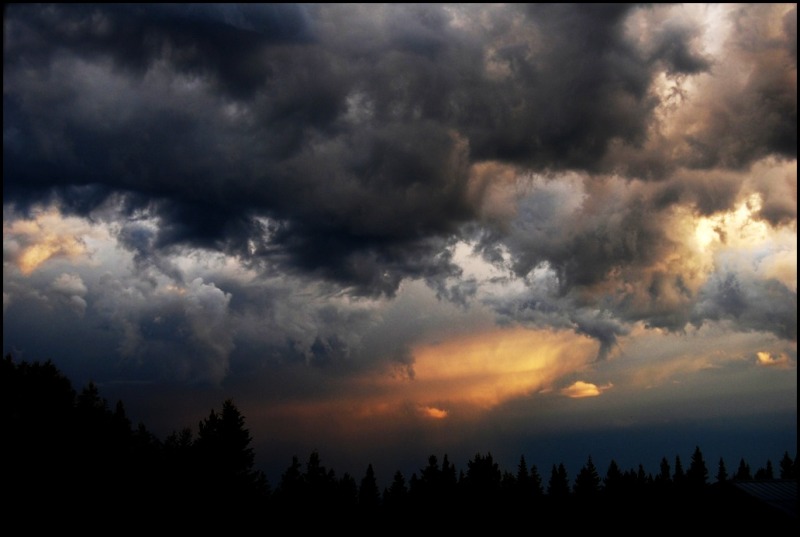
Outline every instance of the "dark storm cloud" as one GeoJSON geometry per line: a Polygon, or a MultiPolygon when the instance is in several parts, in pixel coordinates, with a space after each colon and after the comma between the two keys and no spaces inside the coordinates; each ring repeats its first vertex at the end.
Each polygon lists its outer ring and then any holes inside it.
{"type": "Polygon", "coordinates": [[[652,57],[664,63],[667,69],[667,73],[671,75],[678,74],[694,74],[707,71],[711,66],[711,61],[704,57],[691,47],[691,41],[699,34],[698,29],[679,24],[668,22],[654,35],[652,57]]]}
{"type": "Polygon", "coordinates": [[[115,67],[141,77],[154,61],[163,60],[169,62],[177,72],[212,77],[222,90],[237,97],[249,97],[270,74],[268,66],[260,63],[259,54],[263,46],[281,43],[303,42],[309,39],[307,21],[302,7],[295,5],[218,5],[214,4],[174,5],[22,5],[11,6],[6,18],[7,44],[5,60],[13,66],[35,63],[48,63],[57,54],[74,54],[89,60],[110,58],[115,67]]]}
{"type": "Polygon", "coordinates": [[[548,4],[531,6],[525,9],[525,24],[511,42],[492,51],[492,59],[503,71],[498,80],[488,80],[479,86],[479,95],[470,95],[471,101],[465,103],[464,130],[468,133],[475,158],[495,158],[517,162],[541,169],[576,168],[597,169],[609,143],[616,139],[636,145],[643,141],[652,111],[657,103],[647,91],[652,74],[648,61],[625,39],[623,22],[634,7],[621,5],[612,6],[548,4]]]}
{"type": "MultiPolygon", "coordinates": [[[[127,215],[147,210],[160,224],[145,241],[127,228],[120,239],[142,260],[186,245],[235,254],[254,267],[273,267],[323,277],[359,294],[393,294],[404,277],[426,278],[446,296],[441,281],[459,271],[442,252],[478,214],[479,201],[469,195],[469,165],[488,158],[545,170],[623,171],[635,169],[644,177],[663,177],[671,150],[647,149],[648,156],[631,164],[608,149],[613,145],[636,149],[646,144],[659,101],[650,86],[661,70],[685,76],[714,70],[698,47],[696,28],[676,21],[646,37],[643,49],[631,39],[626,21],[646,8],[628,5],[549,5],[494,7],[481,14],[458,6],[197,5],[181,6],[13,6],[7,10],[4,61],[4,200],[21,208],[57,199],[65,211],[87,216],[112,198],[127,215]]],[[[702,128],[693,130],[687,162],[695,167],[741,166],[769,154],[796,155],[796,102],[781,54],[787,57],[797,30],[788,18],[783,41],[766,50],[772,59],[754,73],[741,94],[728,91],[702,128]]],[[[621,207],[623,221],[575,231],[565,244],[528,244],[530,261],[521,261],[520,272],[548,259],[561,272],[563,288],[594,283],[611,269],[657,251],[664,237],[636,208],[621,207]]],[[[452,289],[451,296],[464,301],[470,289],[452,289]]],[[[681,188],[666,196],[686,197],[681,188]]]]}
{"type": "Polygon", "coordinates": [[[654,191],[652,197],[652,202],[655,209],[660,210],[673,206],[684,205],[691,206],[699,215],[708,216],[728,210],[735,205],[742,187],[742,179],[732,174],[726,176],[724,173],[700,176],[696,174],[679,172],[667,183],[660,184],[654,191]]]}

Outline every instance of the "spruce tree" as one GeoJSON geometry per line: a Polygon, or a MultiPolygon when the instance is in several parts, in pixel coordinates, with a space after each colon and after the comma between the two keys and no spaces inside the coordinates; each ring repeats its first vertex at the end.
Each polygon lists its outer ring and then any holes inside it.
{"type": "Polygon", "coordinates": [[[691,458],[690,466],[686,474],[686,480],[689,485],[694,488],[702,488],[707,484],[708,476],[708,471],[701,451],[698,445],[696,448],[691,458]]]}
{"type": "Polygon", "coordinates": [[[673,482],[677,485],[683,485],[685,480],[685,476],[680,458],[679,456],[676,456],[675,461],[675,466],[673,476],[673,482]]]}
{"type": "Polygon", "coordinates": [[[786,451],[783,456],[780,462],[780,479],[796,479],[797,477],[795,469],[796,467],[794,462],[789,455],[788,451],[786,451]]]}
{"type": "Polygon", "coordinates": [[[615,495],[620,493],[624,486],[624,477],[622,472],[615,460],[612,459],[610,463],[604,479],[604,491],[609,495],[615,495]]]}
{"type": "Polygon", "coordinates": [[[374,512],[380,504],[380,494],[372,464],[369,464],[367,468],[364,476],[361,481],[358,491],[358,503],[360,508],[365,511],[374,512]]]}
{"type": "Polygon", "coordinates": [[[557,499],[567,497],[570,490],[568,476],[563,463],[560,463],[557,467],[554,463],[552,467],[550,479],[548,483],[547,492],[549,497],[557,499]]]}
{"type": "Polygon", "coordinates": [[[742,458],[737,469],[734,479],[738,481],[745,481],[752,480],[752,477],[750,467],[743,458],[742,458]]]}
{"type": "Polygon", "coordinates": [[[534,497],[540,497],[544,494],[541,475],[539,474],[538,469],[536,465],[532,465],[530,469],[531,487],[534,497]]]}
{"type": "Polygon", "coordinates": [[[722,483],[726,482],[728,480],[728,476],[726,468],[724,461],[721,456],[718,465],[718,470],[716,476],[717,482],[722,483]]]}
{"type": "Polygon", "coordinates": [[[598,493],[601,480],[590,455],[587,462],[580,470],[576,478],[574,489],[575,495],[582,497],[593,496],[598,493]]]}

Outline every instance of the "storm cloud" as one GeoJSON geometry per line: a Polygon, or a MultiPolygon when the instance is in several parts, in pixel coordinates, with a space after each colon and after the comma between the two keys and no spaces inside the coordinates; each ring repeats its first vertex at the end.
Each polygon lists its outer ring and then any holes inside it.
{"type": "Polygon", "coordinates": [[[408,427],[435,414],[442,423],[461,419],[456,400],[428,395],[418,370],[443,375],[443,386],[490,374],[476,357],[469,374],[446,376],[434,364],[457,364],[446,352],[477,355],[477,340],[464,347],[451,342],[476,334],[501,343],[500,329],[514,335],[514,353],[535,344],[515,330],[536,334],[542,348],[512,368],[493,346],[494,364],[531,381],[506,391],[517,398],[593,387],[596,401],[624,388],[620,381],[583,374],[611,366],[640,340],[724,330],[748,339],[747,356],[787,356],[787,369],[796,363],[797,75],[797,6],[780,4],[724,5],[546,4],[524,5],[349,5],[345,4],[15,5],[5,7],[3,120],[4,270],[4,338],[16,353],[77,356],[69,371],[102,378],[234,387],[266,397],[289,415],[341,394],[354,394],[343,407],[373,417],[391,409],[408,427]],[[371,375],[391,377],[391,402],[378,402],[375,393],[388,388],[371,375]],[[43,321],[58,337],[36,338],[43,321]]]}
{"type": "MultiPolygon", "coordinates": [[[[657,123],[658,99],[652,84],[666,66],[667,76],[704,74],[714,68],[698,49],[696,30],[674,22],[647,35],[631,36],[627,26],[650,8],[559,4],[514,10],[491,8],[485,13],[462,7],[248,6],[135,7],[91,6],[9,7],[6,19],[4,119],[4,199],[19,207],[55,198],[66,211],[87,216],[116,193],[125,212],[148,210],[162,221],[153,240],[157,250],[183,244],[225,251],[261,264],[280,263],[284,269],[312,272],[363,293],[393,293],[403,277],[422,277],[454,270],[436,255],[477,213],[476,201],[467,193],[470,163],[494,159],[542,170],[613,171],[623,165],[611,161],[609,146],[642,147],[657,123]]],[[[708,124],[686,141],[688,166],[743,165],[770,154],[792,157],[796,142],[796,98],[780,55],[796,32],[788,23],[777,42],[758,35],[740,45],[744,53],[768,56],[736,94],[723,95],[724,110],[712,109],[708,124]],[[736,138],[708,153],[703,139],[736,138]],[[732,109],[741,110],[731,127],[732,109]]],[[[578,284],[592,278],[561,262],[578,284]]],[[[586,244],[577,236],[566,250],[582,250],[586,244]]],[[[640,218],[626,227],[648,234],[640,218]]],[[[631,253],[619,247],[609,255],[631,253]]]]}

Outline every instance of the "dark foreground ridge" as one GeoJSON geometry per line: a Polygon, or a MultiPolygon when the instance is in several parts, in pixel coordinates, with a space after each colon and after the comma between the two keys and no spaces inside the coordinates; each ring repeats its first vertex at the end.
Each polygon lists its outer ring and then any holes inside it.
{"type": "Polygon", "coordinates": [[[160,441],[141,424],[133,428],[120,400],[112,410],[92,382],[77,393],[69,380],[50,362],[16,362],[8,355],[0,368],[3,444],[2,482],[6,523],[32,533],[41,529],[78,525],[85,533],[124,533],[134,530],[181,530],[274,531],[279,527],[293,531],[319,528],[342,529],[371,534],[421,529],[456,530],[483,528],[560,528],[566,532],[604,528],[624,534],[639,534],[648,528],[666,530],[729,530],[742,527],[770,531],[797,530],[797,459],[785,451],[777,469],[770,462],[753,472],[743,458],[731,473],[721,459],[712,478],[699,446],[695,448],[685,471],[679,456],[673,461],[662,458],[657,476],[638,469],[623,470],[612,460],[603,478],[590,457],[572,481],[563,463],[544,470],[528,464],[523,455],[514,471],[500,468],[491,455],[478,453],[459,470],[447,457],[432,456],[410,478],[396,471],[390,486],[380,491],[372,465],[367,463],[364,476],[339,475],[323,465],[319,453],[313,451],[303,465],[295,456],[273,488],[254,466],[254,454],[244,417],[230,398],[199,423],[196,432],[187,426],[160,441]]]}

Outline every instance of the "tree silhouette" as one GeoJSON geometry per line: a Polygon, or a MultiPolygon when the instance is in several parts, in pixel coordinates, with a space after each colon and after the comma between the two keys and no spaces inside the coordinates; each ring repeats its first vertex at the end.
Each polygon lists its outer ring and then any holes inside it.
{"type": "Polygon", "coordinates": [[[497,463],[495,462],[491,453],[484,456],[478,453],[467,464],[467,470],[464,478],[463,485],[467,503],[471,505],[493,506],[498,499],[502,480],[502,473],[497,463]]]}
{"type": "Polygon", "coordinates": [[[367,468],[364,476],[361,481],[358,491],[358,503],[361,510],[374,512],[380,504],[380,494],[372,464],[369,464],[367,468]]]}
{"type": "Polygon", "coordinates": [[[752,477],[750,467],[745,461],[744,458],[742,458],[737,469],[734,479],[738,481],[745,481],[752,480],[752,477]]]}
{"type": "Polygon", "coordinates": [[[515,489],[513,495],[515,503],[520,506],[528,505],[542,494],[541,487],[541,479],[535,465],[529,470],[524,455],[520,457],[515,478],[515,489]]]}
{"type": "Polygon", "coordinates": [[[11,355],[6,355],[2,363],[0,378],[0,425],[3,431],[3,462],[0,475],[5,492],[5,514],[22,516],[34,504],[50,507],[65,503],[69,498],[74,497],[73,484],[79,479],[80,469],[75,463],[74,455],[80,455],[74,423],[75,392],[68,378],[61,374],[52,362],[15,363],[11,355]]]}
{"type": "Polygon", "coordinates": [[[448,454],[445,453],[443,457],[439,481],[439,491],[446,505],[445,507],[450,507],[450,503],[454,502],[457,488],[458,480],[455,466],[449,459],[448,454]]]}
{"type": "Polygon", "coordinates": [[[780,462],[780,475],[781,479],[797,479],[796,466],[795,461],[793,461],[789,455],[788,451],[785,452],[780,462]]]}
{"type": "Polygon", "coordinates": [[[759,468],[754,476],[756,480],[770,480],[774,479],[774,472],[771,460],[767,460],[765,467],[759,468]]]}
{"type": "Polygon", "coordinates": [[[345,472],[339,480],[336,495],[336,500],[333,505],[335,510],[345,515],[352,512],[358,506],[358,487],[354,478],[349,473],[345,472]]]}
{"type": "Polygon", "coordinates": [[[534,497],[537,498],[542,497],[544,493],[541,476],[536,465],[531,465],[530,471],[531,483],[531,487],[534,497]]]}
{"type": "Polygon", "coordinates": [[[198,433],[194,446],[197,458],[199,476],[198,489],[205,498],[214,499],[216,508],[214,514],[219,517],[217,522],[226,521],[230,522],[228,515],[235,510],[240,515],[236,520],[241,523],[253,516],[255,508],[265,500],[267,489],[266,479],[263,473],[254,469],[254,452],[250,445],[252,441],[249,431],[245,426],[244,417],[230,398],[223,402],[222,408],[219,413],[212,409],[208,417],[200,422],[198,433]]]}
{"type": "Polygon", "coordinates": [[[601,480],[590,455],[587,462],[580,470],[576,478],[574,489],[576,496],[583,497],[588,497],[595,496],[599,491],[601,480]]]}
{"type": "Polygon", "coordinates": [[[552,467],[551,474],[548,484],[547,491],[548,497],[558,499],[566,498],[570,493],[568,475],[562,462],[557,467],[554,463],[552,467]]]}
{"type": "Polygon", "coordinates": [[[403,474],[399,470],[394,473],[393,480],[389,488],[385,489],[383,496],[383,505],[389,510],[401,511],[407,506],[408,498],[408,488],[403,474]]]}
{"type": "Polygon", "coordinates": [[[686,474],[686,480],[689,485],[694,488],[702,488],[707,484],[708,476],[708,472],[701,450],[697,445],[692,456],[689,468],[686,474]]]}
{"type": "MultiPolygon", "coordinates": [[[[673,480],[668,460],[663,457],[655,481],[640,465],[623,473],[613,458],[602,484],[590,455],[576,476],[572,496],[564,463],[553,466],[544,498],[541,477],[522,455],[514,473],[502,470],[492,456],[477,454],[460,474],[445,453],[441,466],[434,455],[408,483],[399,470],[381,498],[371,463],[359,484],[348,474],[337,480],[334,471],[323,466],[316,450],[311,453],[303,473],[296,455],[282,476],[273,494],[261,472],[255,470],[251,439],[242,415],[230,399],[200,422],[196,438],[189,427],[173,432],[162,443],[141,424],[134,431],[121,400],[111,410],[92,381],[77,395],[69,381],[50,363],[16,364],[7,356],[0,367],[0,424],[4,431],[4,463],[0,469],[0,481],[11,496],[5,500],[7,520],[38,515],[60,520],[72,511],[141,519],[143,525],[164,524],[191,532],[212,529],[215,522],[230,533],[251,528],[254,521],[292,522],[299,532],[321,519],[339,528],[352,523],[376,531],[376,515],[395,522],[410,519],[409,529],[419,528],[420,521],[462,522],[472,529],[477,521],[515,521],[524,509],[544,524],[572,517],[606,523],[623,514],[616,506],[635,511],[639,516],[668,521],[671,529],[683,528],[697,517],[706,527],[723,528],[725,522],[768,521],[764,511],[726,497],[728,487],[707,487],[708,470],[698,445],[685,475],[679,457],[675,457],[674,480],[683,487],[665,486],[673,480]]],[[[749,466],[743,458],[732,477],[720,457],[715,481],[752,479],[749,466]]],[[[797,479],[796,462],[785,451],[779,463],[781,479],[797,479]]],[[[771,479],[774,474],[770,458],[756,473],[757,479],[771,479]]],[[[781,528],[782,519],[769,527],[781,528]]]]}
{"type": "Polygon", "coordinates": [[[624,488],[624,476],[616,461],[612,459],[610,463],[604,479],[604,490],[608,495],[615,496],[622,492],[624,488]]]}
{"type": "Polygon", "coordinates": [[[277,486],[274,497],[275,503],[279,511],[290,512],[297,510],[298,506],[305,504],[305,488],[303,475],[301,469],[301,465],[296,454],[292,459],[291,463],[282,474],[277,486]]]}
{"type": "Polygon", "coordinates": [[[676,485],[680,486],[684,484],[685,480],[685,475],[681,461],[679,456],[676,456],[675,461],[675,466],[673,476],[673,481],[676,485]]]}
{"type": "Polygon", "coordinates": [[[653,480],[651,475],[644,470],[644,466],[640,463],[637,470],[636,477],[636,481],[639,488],[642,489],[647,487],[651,484],[653,480]]]}
{"type": "Polygon", "coordinates": [[[435,508],[440,501],[439,490],[441,482],[441,470],[438,463],[438,458],[433,454],[428,457],[428,464],[420,470],[420,476],[418,479],[415,473],[412,477],[410,493],[415,503],[423,509],[435,508]]]}
{"type": "Polygon", "coordinates": [[[728,478],[728,473],[724,461],[721,456],[718,465],[718,470],[716,476],[716,481],[720,483],[727,482],[728,478]]]}
{"type": "Polygon", "coordinates": [[[173,497],[186,498],[188,504],[192,504],[200,494],[198,465],[194,444],[193,432],[189,427],[185,427],[179,431],[174,431],[164,440],[162,448],[163,467],[162,471],[164,484],[161,492],[165,498],[173,497]]]}

